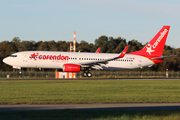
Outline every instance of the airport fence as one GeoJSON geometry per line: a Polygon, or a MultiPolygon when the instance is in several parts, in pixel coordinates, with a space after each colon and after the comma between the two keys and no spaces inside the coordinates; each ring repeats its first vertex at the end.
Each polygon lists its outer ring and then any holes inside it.
{"type": "MultiPolygon", "coordinates": [[[[167,78],[165,77],[172,78],[180,78],[180,71],[173,71],[165,72],[157,71],[159,72],[151,71],[91,71],[91,74],[92,72],[94,78],[161,78],[167,78]]],[[[20,75],[19,72],[0,72],[0,78],[55,78],[55,72],[22,72],[20,75]]],[[[82,71],[78,73],[77,74],[77,78],[83,78],[83,73],[82,71]]]]}

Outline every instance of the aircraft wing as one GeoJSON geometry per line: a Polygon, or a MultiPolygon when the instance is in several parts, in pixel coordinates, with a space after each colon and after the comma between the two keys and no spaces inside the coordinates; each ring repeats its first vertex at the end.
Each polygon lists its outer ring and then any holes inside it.
{"type": "Polygon", "coordinates": [[[126,48],[116,57],[103,60],[88,62],[80,63],[81,67],[89,67],[100,70],[101,68],[102,70],[102,66],[109,67],[105,64],[109,63],[107,62],[113,60],[120,58],[123,58],[125,55],[128,49],[128,46],[126,46],[126,48]]]}

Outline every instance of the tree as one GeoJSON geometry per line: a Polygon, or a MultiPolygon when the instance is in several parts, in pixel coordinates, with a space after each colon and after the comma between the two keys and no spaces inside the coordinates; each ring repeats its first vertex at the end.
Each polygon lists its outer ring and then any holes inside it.
{"type": "Polygon", "coordinates": [[[63,41],[60,41],[56,42],[56,43],[58,47],[58,50],[61,51],[70,51],[70,42],[63,41]]]}
{"type": "Polygon", "coordinates": [[[87,52],[91,52],[91,50],[92,46],[87,42],[82,40],[78,46],[77,49],[77,51],[87,52]]]}
{"type": "Polygon", "coordinates": [[[53,39],[52,41],[48,41],[47,43],[48,45],[49,51],[58,51],[57,45],[55,41],[53,39]]]}
{"type": "Polygon", "coordinates": [[[106,36],[103,36],[99,37],[99,38],[95,40],[95,44],[93,48],[94,48],[96,51],[98,47],[101,47],[101,51],[102,53],[106,53],[108,50],[108,37],[106,36]]]}
{"type": "Polygon", "coordinates": [[[42,43],[38,46],[37,50],[48,51],[49,51],[49,49],[48,42],[46,41],[44,42],[40,42],[42,43]]]}
{"type": "Polygon", "coordinates": [[[3,63],[2,60],[6,57],[16,52],[16,48],[15,47],[12,43],[13,42],[5,41],[4,41],[0,43],[0,67],[1,65],[0,70],[5,70],[3,71],[9,70],[7,71],[12,70],[12,67],[3,63]]]}
{"type": "Polygon", "coordinates": [[[126,46],[126,45],[125,41],[121,41],[117,47],[115,47],[117,48],[113,50],[113,53],[119,53],[123,51],[126,46]]]}
{"type": "Polygon", "coordinates": [[[17,48],[19,52],[22,51],[31,51],[36,50],[36,43],[33,41],[24,41],[20,42],[17,44],[17,48]]]}
{"type": "Polygon", "coordinates": [[[143,48],[143,45],[139,42],[138,41],[133,39],[134,40],[129,41],[128,43],[129,47],[128,52],[132,52],[140,50],[143,48]]]}
{"type": "Polygon", "coordinates": [[[12,43],[16,44],[16,45],[21,41],[19,37],[15,37],[12,39],[12,43]]]}
{"type": "Polygon", "coordinates": [[[118,45],[122,40],[120,39],[114,39],[113,37],[109,37],[108,45],[108,49],[107,53],[112,53],[113,51],[118,45]]]}

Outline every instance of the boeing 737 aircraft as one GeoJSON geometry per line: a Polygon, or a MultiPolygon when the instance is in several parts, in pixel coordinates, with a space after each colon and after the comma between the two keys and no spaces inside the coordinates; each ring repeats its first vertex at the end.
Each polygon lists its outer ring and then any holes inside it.
{"type": "Polygon", "coordinates": [[[170,27],[171,26],[163,26],[163,27],[146,46],[141,50],[134,52],[126,54],[126,52],[128,48],[128,45],[120,54],[98,53],[91,53],[71,52],[49,51],[27,51],[19,52],[15,53],[4,59],[3,58],[3,62],[9,65],[14,66],[12,67],[17,69],[26,68],[42,68],[61,69],[65,72],[77,72],[84,71],[83,76],[87,77],[85,76],[91,77],[92,75],[93,74],[89,71],[93,69],[98,70],[126,70],[145,67],[149,66],[149,67],[154,65],[155,64],[163,62],[164,58],[172,57],[173,56],[169,56],[163,57],[162,55],[164,47],[168,34],[170,27]]]}

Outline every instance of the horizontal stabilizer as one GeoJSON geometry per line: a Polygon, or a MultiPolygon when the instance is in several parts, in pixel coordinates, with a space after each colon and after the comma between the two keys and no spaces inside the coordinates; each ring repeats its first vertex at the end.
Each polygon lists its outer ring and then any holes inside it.
{"type": "Polygon", "coordinates": [[[168,58],[172,57],[176,57],[178,55],[174,55],[170,56],[166,56],[160,57],[150,58],[153,60],[158,60],[168,58]]]}

